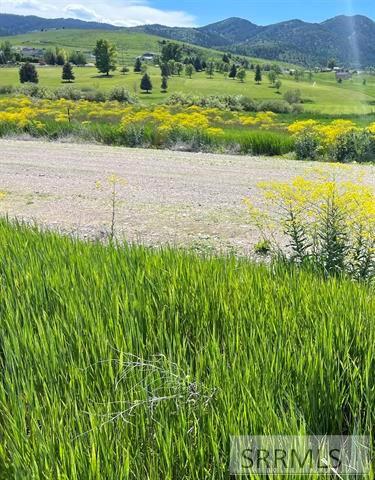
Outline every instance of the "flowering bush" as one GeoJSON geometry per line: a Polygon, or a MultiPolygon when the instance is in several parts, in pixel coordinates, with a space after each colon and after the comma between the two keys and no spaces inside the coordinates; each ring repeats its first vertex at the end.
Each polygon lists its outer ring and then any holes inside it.
{"type": "Polygon", "coordinates": [[[259,184],[266,206],[266,211],[256,209],[249,198],[245,201],[252,219],[261,231],[264,240],[273,239],[274,250],[285,255],[284,250],[276,239],[283,235],[287,240],[286,248],[290,253],[290,260],[301,265],[308,263],[318,267],[326,274],[348,274],[357,279],[373,280],[375,276],[375,195],[373,190],[362,183],[360,179],[349,181],[339,178],[340,172],[332,168],[328,170],[317,170],[313,179],[297,177],[290,182],[267,182],[259,184]]]}
{"type": "Polygon", "coordinates": [[[360,128],[353,122],[349,120],[337,119],[328,124],[323,124],[313,120],[297,121],[288,126],[288,131],[296,138],[296,154],[298,159],[315,159],[323,157],[340,162],[354,161],[363,162],[375,159],[375,124],[371,124],[366,128],[360,128]]]}

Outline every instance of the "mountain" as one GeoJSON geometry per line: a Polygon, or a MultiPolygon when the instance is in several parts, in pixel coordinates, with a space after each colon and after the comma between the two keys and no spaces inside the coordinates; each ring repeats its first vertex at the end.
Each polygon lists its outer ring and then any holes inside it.
{"type": "Polygon", "coordinates": [[[347,66],[366,66],[375,65],[375,22],[369,18],[362,16],[349,17],[345,16],[339,16],[321,23],[310,23],[296,19],[265,26],[258,26],[247,20],[234,17],[202,27],[192,28],[167,27],[159,25],[148,25],[135,27],[136,30],[205,47],[225,50],[240,54],[310,66],[317,65],[326,65],[329,59],[334,58],[340,63],[347,66]]]}
{"type": "Polygon", "coordinates": [[[246,42],[237,45],[234,49],[238,52],[259,56],[273,60],[277,59],[294,63],[307,64],[313,64],[326,63],[328,59],[333,57],[343,60],[343,53],[341,49],[342,41],[339,35],[320,24],[304,22],[300,20],[290,20],[261,28],[246,42]]]}
{"type": "Polygon", "coordinates": [[[238,43],[245,42],[258,32],[262,28],[245,19],[234,17],[212,24],[198,28],[199,31],[204,33],[207,35],[215,36],[222,39],[225,44],[232,43],[238,43]]]}
{"type": "Polygon", "coordinates": [[[45,19],[33,16],[23,16],[0,14],[0,35],[10,35],[40,30],[61,29],[91,29],[129,31],[137,31],[200,46],[273,60],[277,60],[309,66],[326,65],[329,59],[334,58],[344,66],[356,66],[366,67],[375,65],[375,21],[364,16],[338,16],[320,23],[310,23],[296,19],[265,26],[259,26],[247,20],[235,17],[197,28],[169,27],[157,24],[140,26],[129,28],[121,28],[107,24],[70,19],[45,19]]]}
{"type": "Polygon", "coordinates": [[[170,27],[157,24],[152,24],[150,25],[144,25],[130,28],[129,30],[145,33],[162,37],[173,40],[176,40],[204,47],[211,48],[212,46],[221,47],[227,47],[228,42],[213,32],[205,32],[198,28],[170,27]]]}
{"type": "Polygon", "coordinates": [[[4,36],[9,35],[13,35],[27,33],[35,31],[54,29],[90,29],[113,30],[119,28],[112,25],[96,22],[88,22],[75,19],[67,19],[63,18],[53,19],[47,19],[36,16],[24,16],[9,14],[4,14],[0,13],[0,35],[4,36]]]}
{"type": "Polygon", "coordinates": [[[322,26],[332,32],[342,40],[345,55],[348,59],[348,63],[360,65],[375,65],[375,22],[367,17],[358,15],[354,16],[346,16],[342,15],[326,21],[322,23],[322,26]]]}

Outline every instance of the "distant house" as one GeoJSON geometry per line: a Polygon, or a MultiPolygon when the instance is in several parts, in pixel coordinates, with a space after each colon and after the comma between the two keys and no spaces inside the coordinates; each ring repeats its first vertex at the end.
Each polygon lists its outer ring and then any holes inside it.
{"type": "Polygon", "coordinates": [[[338,81],[349,80],[352,78],[352,73],[347,71],[337,71],[335,72],[336,76],[336,80],[338,81]]]}
{"type": "Polygon", "coordinates": [[[136,57],[138,58],[142,61],[153,61],[158,55],[158,54],[151,52],[145,52],[142,56],[136,57]]]}
{"type": "Polygon", "coordinates": [[[25,57],[29,57],[38,59],[42,59],[44,56],[45,51],[42,49],[40,49],[32,47],[17,47],[17,49],[20,53],[21,55],[25,57]]]}

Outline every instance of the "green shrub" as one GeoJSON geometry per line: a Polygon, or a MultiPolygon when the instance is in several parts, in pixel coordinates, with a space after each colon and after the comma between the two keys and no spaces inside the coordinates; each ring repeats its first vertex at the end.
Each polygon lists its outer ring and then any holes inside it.
{"type": "Polygon", "coordinates": [[[244,96],[240,96],[239,101],[241,106],[241,110],[245,111],[246,112],[256,112],[257,110],[257,103],[252,99],[248,97],[244,96]]]}
{"type": "Polygon", "coordinates": [[[50,98],[52,94],[53,95],[51,90],[44,87],[39,86],[36,84],[29,83],[21,86],[16,89],[17,93],[23,95],[34,98],[50,98]]]}
{"type": "Polygon", "coordinates": [[[54,97],[57,99],[76,100],[80,100],[82,97],[82,92],[79,90],[73,87],[69,86],[65,86],[59,88],[54,91],[54,97]]]}
{"type": "Polygon", "coordinates": [[[340,162],[363,162],[375,160],[375,136],[366,130],[352,130],[339,136],[331,148],[330,153],[334,160],[340,162]]]}
{"type": "Polygon", "coordinates": [[[0,95],[8,95],[13,93],[16,89],[11,85],[6,85],[4,86],[0,86],[0,95]]]}
{"type": "Polygon", "coordinates": [[[89,101],[101,103],[102,102],[104,102],[108,100],[108,96],[107,93],[100,90],[95,90],[91,92],[87,92],[84,96],[85,99],[89,101]]]}
{"type": "Polygon", "coordinates": [[[284,93],[283,97],[286,102],[290,104],[297,104],[301,103],[302,99],[301,92],[299,89],[292,89],[294,90],[289,90],[284,93]]]}
{"type": "Polygon", "coordinates": [[[242,95],[230,95],[196,96],[180,93],[173,93],[168,99],[166,103],[169,105],[184,106],[198,106],[204,108],[217,108],[223,110],[252,112],[259,111],[270,111],[276,113],[300,113],[304,110],[302,106],[292,105],[284,100],[265,100],[261,102],[257,102],[250,98],[242,95]]]}
{"type": "Polygon", "coordinates": [[[311,132],[304,132],[297,136],[295,140],[294,149],[296,156],[297,160],[317,160],[320,154],[321,150],[321,144],[318,137],[315,133],[311,132]]]}
{"type": "Polygon", "coordinates": [[[261,102],[260,102],[257,107],[258,112],[259,111],[270,111],[276,113],[281,113],[285,114],[287,113],[291,113],[292,109],[289,103],[285,101],[281,100],[266,100],[261,102]]]}
{"type": "Polygon", "coordinates": [[[122,87],[119,86],[112,89],[109,94],[109,100],[113,101],[117,101],[121,103],[134,103],[134,102],[131,95],[129,91],[122,87]]]}
{"type": "Polygon", "coordinates": [[[131,125],[122,130],[121,128],[121,132],[119,136],[119,141],[124,145],[130,147],[142,147],[146,146],[145,143],[145,127],[140,125],[131,125]]]}

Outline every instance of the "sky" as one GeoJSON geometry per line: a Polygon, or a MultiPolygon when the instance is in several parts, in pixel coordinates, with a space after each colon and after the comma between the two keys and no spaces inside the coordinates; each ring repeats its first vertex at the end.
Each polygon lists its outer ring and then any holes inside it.
{"type": "Polygon", "coordinates": [[[318,22],[340,14],[363,14],[375,19],[375,0],[185,0],[179,1],[171,0],[26,0],[0,0],[0,12],[24,15],[35,15],[48,18],[62,17],[110,23],[121,26],[132,26],[149,23],[158,23],[171,26],[200,26],[234,16],[245,18],[259,25],[265,25],[285,20],[298,18],[307,21],[318,22]]]}

